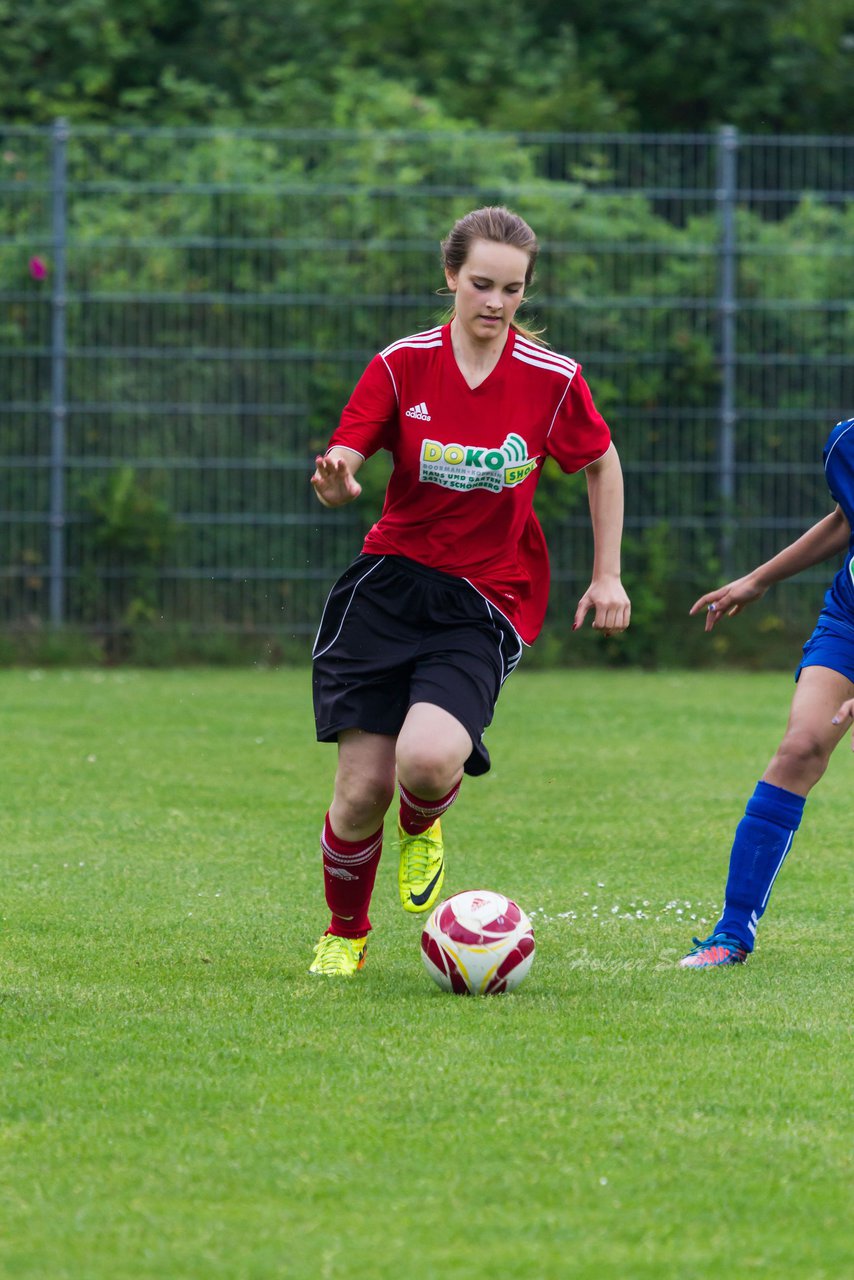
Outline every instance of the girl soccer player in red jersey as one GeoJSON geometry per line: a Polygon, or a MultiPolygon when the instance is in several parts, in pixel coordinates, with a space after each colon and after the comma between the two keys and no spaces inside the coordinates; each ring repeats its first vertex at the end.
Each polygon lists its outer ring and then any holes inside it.
{"type": "Polygon", "coordinates": [[[705,610],[706,631],[711,631],[724,616],[734,616],[765,593],[771,585],[845,551],[845,560],[828,589],[816,628],[804,646],[802,660],[796,672],[796,688],[784,737],[753,793],[737,828],[731,852],[722,917],[706,940],[694,939],[694,948],[678,963],[685,968],[706,968],[743,963],[753,950],[758,922],[766,908],[775,881],[799,826],[808,794],[825,772],[831,754],[854,718],[854,444],[854,418],[836,424],[822,455],[828,486],[837,506],[800,538],[743,577],[702,596],[691,608],[692,615],[705,610]]]}
{"type": "Polygon", "coordinates": [[[348,976],[363,966],[370,923],[368,911],[382,845],[384,815],[399,789],[399,893],[405,911],[429,911],[439,896],[445,873],[441,818],[456,797],[464,774],[484,774],[491,765],[483,741],[501,686],[542,626],[549,590],[548,555],[532,503],[545,460],[550,456],[568,474],[585,469],[594,538],[593,579],[576,607],[574,629],[593,611],[593,626],[609,635],[627,628],[631,608],[619,576],[624,490],[618,455],[576,362],[553,352],[514,321],[532,277],[539,244],[523,219],[500,206],[476,210],[457,221],[442,244],[445,279],[455,301],[451,322],[395,341],[373,358],[359,381],[311,481],[322,505],[336,508],[359,497],[358,469],[378,449],[388,449],[394,460],[382,514],[365,539],[362,552],[331,590],[314,647],[313,691],[318,741],[337,741],[338,759],[333,795],[321,837],[325,891],[332,921],[316,947],[311,972],[348,976]]]}

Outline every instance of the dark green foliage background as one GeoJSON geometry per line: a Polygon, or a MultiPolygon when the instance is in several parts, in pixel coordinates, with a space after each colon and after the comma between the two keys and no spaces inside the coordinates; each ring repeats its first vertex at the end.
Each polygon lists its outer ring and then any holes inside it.
{"type": "Polygon", "coordinates": [[[20,123],[46,123],[59,114],[79,122],[135,121],[148,124],[261,124],[276,127],[401,126],[401,111],[427,118],[439,102],[448,117],[483,127],[518,130],[704,130],[729,122],[751,132],[840,133],[850,131],[850,85],[854,20],[848,0],[705,0],[651,0],[643,6],[619,0],[604,7],[595,0],[494,1],[476,25],[464,0],[299,0],[255,0],[250,6],[231,0],[35,0],[0,0],[0,46],[3,50],[0,117],[20,123]]]}

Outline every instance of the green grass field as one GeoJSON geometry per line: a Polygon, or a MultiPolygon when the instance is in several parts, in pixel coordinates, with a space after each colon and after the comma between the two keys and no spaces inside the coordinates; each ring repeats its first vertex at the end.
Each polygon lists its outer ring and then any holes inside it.
{"type": "Polygon", "coordinates": [[[314,744],[307,671],[1,671],[0,846],[3,852],[0,1275],[38,1280],[267,1280],[461,1280],[483,1274],[507,1280],[640,1280],[715,1274],[836,1280],[851,1273],[850,855],[853,760],[846,740],[808,805],[804,825],[777,885],[754,958],[743,968],[705,973],[678,971],[673,962],[717,916],[733,826],[783,727],[792,686],[789,674],[517,673],[505,689],[491,733],[492,774],[466,783],[446,823],[448,892],[486,886],[514,896],[534,919],[538,952],[528,981],[512,996],[475,1000],[441,994],[419,961],[420,922],[398,908],[392,818],[372,912],[375,929],[365,971],[350,982],[309,977],[310,950],[326,923],[316,842],[334,771],[334,749],[314,744]]]}

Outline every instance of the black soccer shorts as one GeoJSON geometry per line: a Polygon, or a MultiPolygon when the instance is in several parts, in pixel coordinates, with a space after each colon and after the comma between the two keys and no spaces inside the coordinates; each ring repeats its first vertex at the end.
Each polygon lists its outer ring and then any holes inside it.
{"type": "Polygon", "coordinates": [[[362,555],[342,575],[327,598],[313,652],[313,697],[318,742],[335,741],[342,730],[353,728],[396,737],[413,702],[426,702],[443,708],[465,726],[474,748],[464,767],[471,776],[488,772],[491,760],[482,740],[503,683],[519,662],[523,646],[518,634],[501,612],[465,581],[399,556],[362,555]]]}

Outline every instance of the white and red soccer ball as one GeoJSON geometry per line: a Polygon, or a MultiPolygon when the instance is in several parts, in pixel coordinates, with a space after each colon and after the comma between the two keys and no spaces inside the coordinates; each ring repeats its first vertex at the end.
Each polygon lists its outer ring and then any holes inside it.
{"type": "Polygon", "coordinates": [[[428,973],[442,989],[459,994],[488,995],[512,991],[522,982],[533,962],[535,947],[533,928],[528,917],[515,902],[498,893],[485,890],[474,890],[456,894],[436,906],[424,928],[421,939],[422,960],[428,973]]]}

